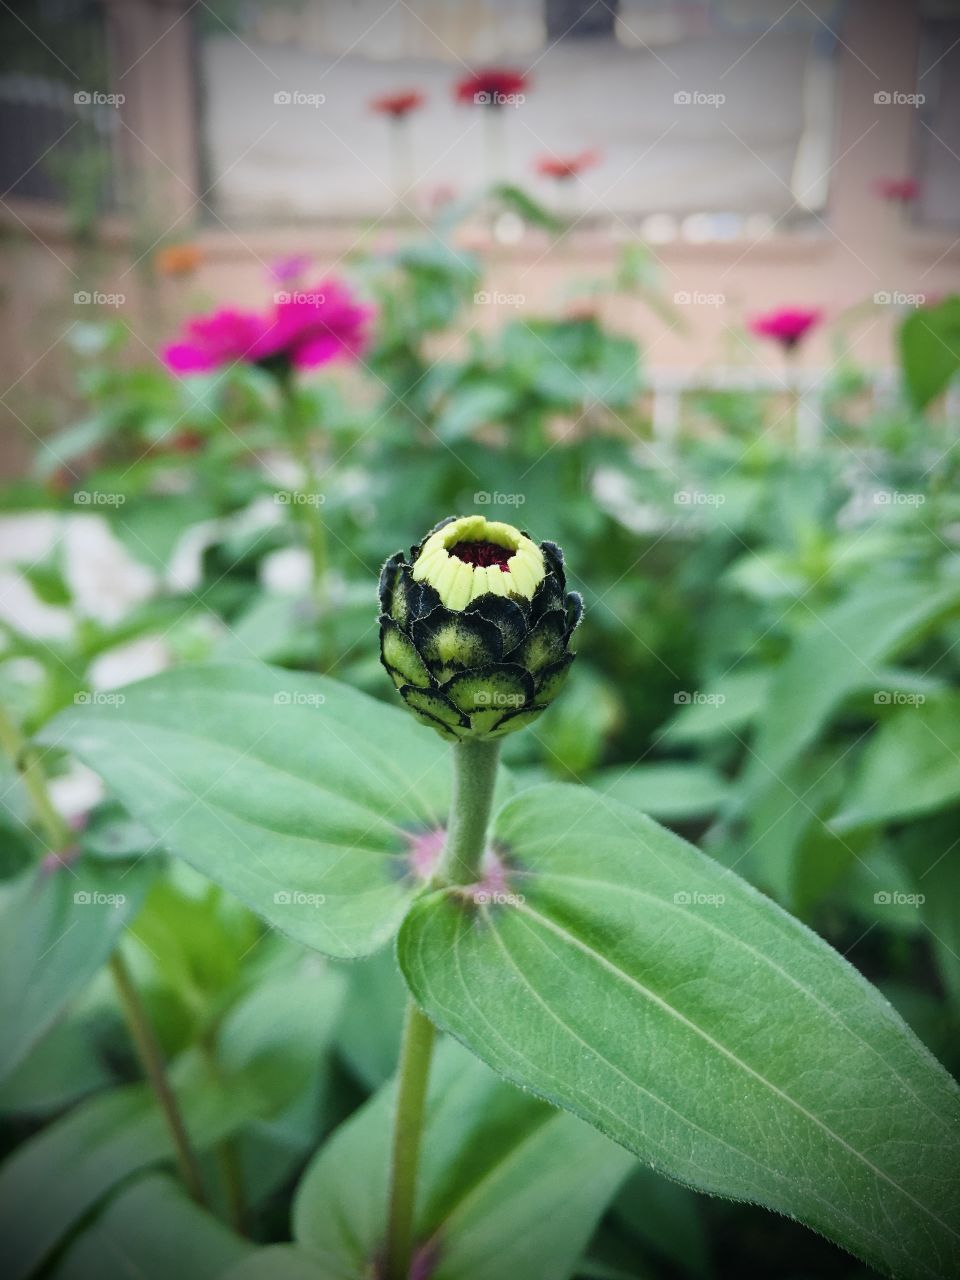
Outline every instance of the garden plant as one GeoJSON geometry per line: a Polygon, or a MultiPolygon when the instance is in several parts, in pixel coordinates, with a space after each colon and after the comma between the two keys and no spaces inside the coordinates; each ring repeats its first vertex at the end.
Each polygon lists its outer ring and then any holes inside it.
{"type": "MultiPolygon", "coordinates": [[[[94,312],[69,334],[73,396],[42,435],[31,472],[2,491],[0,750],[1,1257],[9,1280],[134,1276],[149,1280],[716,1280],[743,1275],[949,1279],[960,1274],[960,618],[956,428],[943,402],[960,364],[960,297],[910,309],[896,323],[897,387],[878,397],[850,339],[862,317],[772,298],[763,314],[736,317],[738,341],[786,371],[775,390],[699,389],[684,396],[682,437],[655,437],[638,342],[607,319],[607,304],[627,301],[658,325],[678,322],[647,247],[631,241],[608,274],[474,331],[465,318],[491,281],[459,232],[508,214],[546,242],[563,232],[555,212],[500,178],[498,99],[523,92],[524,78],[495,68],[464,79],[459,100],[483,112],[489,188],[321,272],[306,252],[272,264],[259,308],[190,292],[199,251],[189,243],[162,246],[182,289],[182,323],[165,316],[147,351],[118,318],[94,312]],[[828,334],[835,357],[820,383],[818,446],[800,447],[796,361],[812,331],[828,334]]],[[[399,89],[370,105],[391,133],[397,190],[407,183],[407,137],[422,95],[399,89]]],[[[540,169],[565,189],[598,159],[592,149],[540,169]]]]}

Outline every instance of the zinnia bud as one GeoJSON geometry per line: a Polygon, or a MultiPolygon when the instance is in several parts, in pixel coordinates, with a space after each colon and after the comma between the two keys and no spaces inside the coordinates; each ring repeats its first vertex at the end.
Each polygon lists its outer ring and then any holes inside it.
{"type": "Polygon", "coordinates": [[[443,520],[411,552],[409,562],[400,551],[386,562],[380,578],[381,659],[404,700],[417,718],[449,739],[498,737],[524,727],[539,715],[557,694],[574,659],[568,645],[583,611],[579,594],[567,593],[562,552],[553,542],[538,543],[511,525],[470,516],[443,520]]]}

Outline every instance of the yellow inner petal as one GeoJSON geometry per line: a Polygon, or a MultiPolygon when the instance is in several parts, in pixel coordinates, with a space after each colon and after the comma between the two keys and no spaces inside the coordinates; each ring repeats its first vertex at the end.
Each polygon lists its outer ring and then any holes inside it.
{"type": "Polygon", "coordinates": [[[460,518],[443,527],[427,539],[413,567],[413,579],[428,582],[436,589],[445,607],[460,610],[482,594],[517,595],[530,599],[545,575],[543,556],[536,544],[513,526],[503,522],[491,521],[479,514],[460,518]],[[498,566],[473,566],[449,554],[449,548],[460,542],[489,542],[512,551],[509,570],[505,571],[498,566]]]}

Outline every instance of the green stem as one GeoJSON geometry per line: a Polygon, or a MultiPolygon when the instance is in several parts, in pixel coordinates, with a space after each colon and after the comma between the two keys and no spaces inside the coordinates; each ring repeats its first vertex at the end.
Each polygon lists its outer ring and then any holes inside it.
{"type": "MultiPolygon", "coordinates": [[[[122,1008],[145,1073],[166,1121],[186,1188],[198,1203],[205,1204],[198,1164],[191,1149],[178,1104],[168,1082],[159,1043],[126,965],[119,952],[115,951],[108,963],[114,978],[122,1008]]],[[[15,721],[0,707],[0,745],[20,773],[37,817],[43,826],[52,852],[61,855],[72,842],[73,837],[68,825],[51,800],[41,761],[29,745],[15,721]]]]}
{"type": "Polygon", "coordinates": [[[167,1125],[184,1185],[196,1203],[205,1206],[206,1201],[198,1162],[191,1146],[178,1103],[169,1082],[160,1045],[126,963],[118,949],[110,956],[109,965],[128,1027],[144,1071],[167,1125]]]}
{"type": "MultiPolygon", "coordinates": [[[[414,1242],[414,1218],[419,1157],[430,1066],[435,1035],[434,1026],[412,1000],[408,1003],[397,1075],[397,1095],[391,1167],[386,1252],[386,1280],[408,1280],[414,1242]]],[[[497,773],[499,742],[481,739],[457,743],[454,747],[454,786],[446,844],[436,883],[468,884],[479,879],[497,773]]]]}
{"type": "Polygon", "coordinates": [[[321,617],[326,603],[326,581],[328,561],[327,531],[318,506],[321,498],[319,482],[307,436],[298,417],[294,387],[289,377],[281,381],[284,408],[283,413],[288,442],[303,472],[305,489],[302,496],[308,500],[295,503],[305,528],[307,544],[312,566],[312,595],[321,617]]]}
{"type": "Polygon", "coordinates": [[[418,1167],[427,1089],[435,1032],[433,1024],[410,999],[407,1007],[398,1072],[397,1095],[393,1137],[386,1252],[386,1280],[408,1280],[414,1241],[414,1215],[418,1167]]]}
{"type": "Polygon", "coordinates": [[[16,723],[4,708],[0,707],[0,745],[21,777],[35,813],[43,827],[52,852],[60,855],[72,841],[72,834],[66,822],[52,803],[39,757],[29,745],[16,723]]]}
{"type": "Polygon", "coordinates": [[[480,877],[493,794],[496,781],[500,742],[488,739],[475,739],[461,741],[453,746],[454,770],[454,785],[448,834],[437,877],[441,883],[468,884],[476,882],[480,877]]]}
{"type": "MultiPolygon", "coordinates": [[[[247,1235],[247,1221],[246,1198],[242,1161],[235,1138],[227,1136],[216,1145],[215,1153],[225,1197],[230,1224],[239,1235],[247,1235]]],[[[214,1083],[221,1088],[227,1087],[218,1056],[215,1033],[210,1029],[200,1037],[200,1048],[214,1083]]]]}

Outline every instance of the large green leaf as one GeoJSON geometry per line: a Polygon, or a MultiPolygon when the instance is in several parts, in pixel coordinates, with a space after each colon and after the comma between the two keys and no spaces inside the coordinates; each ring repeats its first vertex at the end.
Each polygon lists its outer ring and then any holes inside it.
{"type": "MultiPolygon", "coordinates": [[[[116,1185],[131,1175],[172,1159],[170,1137],[148,1086],[136,1084],[91,1098],[20,1146],[0,1168],[0,1268],[7,1280],[31,1275],[65,1235],[116,1185]]],[[[258,987],[228,1014],[217,1042],[220,1070],[215,1074],[204,1054],[192,1049],[172,1065],[170,1077],[194,1145],[200,1152],[259,1116],[273,1114],[297,1094],[331,1037],[343,992],[343,977],[330,969],[316,970],[323,962],[311,955],[306,962],[258,987]]]]}
{"type": "Polygon", "coordinates": [[[408,872],[409,832],[439,825],[445,818],[449,792],[449,754],[439,739],[422,731],[404,710],[387,706],[328,679],[251,664],[187,666],[126,688],[122,705],[93,705],[63,713],[45,730],[44,739],[65,746],[100,773],[122,802],[163,844],[238,897],[276,928],[327,954],[350,957],[373,951],[394,933],[416,887],[408,872]]]}
{"type": "Polygon", "coordinates": [[[960,1090],[874,988],[824,942],[730,872],[630,808],[578,788],[553,785],[521,793],[498,814],[495,837],[509,859],[506,881],[488,889],[500,899],[479,905],[466,890],[438,890],[416,901],[399,934],[399,955],[408,983],[430,1016],[506,1077],[577,1113],[670,1176],[707,1191],[762,1204],[796,1217],[883,1270],[910,1277],[953,1276],[960,1265],[960,1090]]]}
{"type": "Polygon", "coordinates": [[[109,865],[86,858],[71,865],[49,864],[31,870],[0,888],[0,1017],[4,1030],[0,1045],[0,1080],[7,1076],[107,960],[119,936],[139,906],[149,873],[145,865],[133,870],[129,866],[109,865]]]}
{"type": "Polygon", "coordinates": [[[213,1216],[196,1206],[174,1181],[158,1174],[142,1178],[117,1195],[72,1245],[51,1274],[51,1280],[103,1280],[104,1276],[127,1276],[142,1280],[167,1280],[174,1275],[180,1280],[216,1280],[223,1271],[254,1251],[251,1246],[234,1235],[213,1216]]]}
{"type": "MultiPolygon", "coordinates": [[[[528,1280],[565,1280],[582,1251],[600,1214],[633,1163],[631,1156],[579,1121],[506,1084],[459,1046],[448,1042],[440,1046],[432,1069],[420,1178],[416,1230],[421,1260],[436,1259],[430,1280],[500,1280],[507,1275],[528,1280]]],[[[302,1248],[316,1255],[328,1280],[363,1280],[382,1245],[385,1223],[394,1087],[385,1087],[329,1140],[308,1170],[297,1193],[294,1210],[294,1233],[302,1248]]]]}
{"type": "Polygon", "coordinates": [[[953,694],[935,700],[902,706],[879,727],[868,744],[842,810],[831,824],[840,831],[864,824],[901,819],[941,808],[960,798],[960,695],[953,694]]]}

